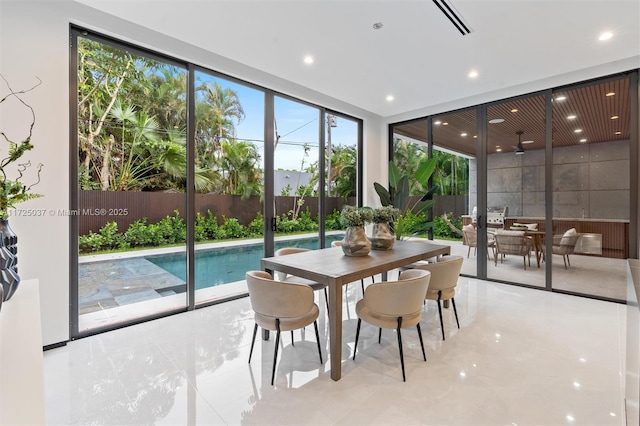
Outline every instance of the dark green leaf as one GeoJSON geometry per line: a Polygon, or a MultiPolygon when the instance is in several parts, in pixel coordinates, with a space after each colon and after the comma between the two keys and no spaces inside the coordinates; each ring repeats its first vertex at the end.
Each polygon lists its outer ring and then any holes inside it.
{"type": "Polygon", "coordinates": [[[395,189],[397,189],[399,184],[400,179],[404,176],[403,174],[395,163],[391,162],[389,164],[389,178],[390,186],[395,189]]]}
{"type": "Polygon", "coordinates": [[[431,158],[424,161],[419,165],[415,175],[416,181],[424,187],[426,187],[429,179],[433,173],[436,167],[437,163],[436,158],[431,158]]]}
{"type": "Polygon", "coordinates": [[[392,205],[391,198],[391,196],[388,190],[377,182],[374,182],[374,187],[376,191],[380,198],[381,204],[384,206],[392,205]]]}

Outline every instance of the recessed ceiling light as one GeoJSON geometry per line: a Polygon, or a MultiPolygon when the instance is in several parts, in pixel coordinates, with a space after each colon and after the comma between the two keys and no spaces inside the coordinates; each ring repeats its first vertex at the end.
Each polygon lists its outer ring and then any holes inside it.
{"type": "Polygon", "coordinates": [[[393,95],[387,95],[386,100],[390,102],[394,100],[394,99],[393,95]]]}
{"type": "Polygon", "coordinates": [[[619,116],[615,115],[611,117],[611,120],[614,120],[619,118],[619,116]]]}
{"type": "Polygon", "coordinates": [[[613,92],[609,92],[604,96],[609,97],[613,96],[617,93],[613,92]]]}
{"type": "Polygon", "coordinates": [[[523,141],[520,143],[525,144],[531,144],[535,142],[532,140],[525,140],[527,141],[523,141]]]}
{"type": "Polygon", "coordinates": [[[575,128],[574,133],[580,133],[584,130],[580,129],[576,129],[575,128]]]}
{"type": "Polygon", "coordinates": [[[501,148],[497,148],[496,151],[497,152],[502,152],[502,149],[501,148]]]}
{"type": "Polygon", "coordinates": [[[468,77],[474,79],[472,78],[477,78],[478,76],[478,72],[475,70],[471,70],[468,75],[468,77]]]}
{"type": "Polygon", "coordinates": [[[501,118],[497,118],[495,119],[489,120],[489,123],[494,124],[496,124],[504,122],[505,120],[501,118]]]}
{"type": "Polygon", "coordinates": [[[466,137],[467,135],[467,133],[461,133],[462,138],[463,137],[466,137]]]}
{"type": "Polygon", "coordinates": [[[441,123],[441,121],[437,120],[439,121],[435,121],[434,124],[436,125],[440,125],[441,123]]]}
{"type": "Polygon", "coordinates": [[[567,97],[563,95],[561,95],[557,97],[554,99],[557,101],[563,101],[567,99],[567,97]]]}
{"type": "Polygon", "coordinates": [[[602,41],[604,41],[612,38],[613,36],[614,35],[610,32],[604,32],[599,36],[599,40],[602,41]]]}
{"type": "Polygon", "coordinates": [[[514,113],[518,112],[518,109],[516,108],[514,108],[510,110],[512,111],[510,112],[514,113]]]}
{"type": "Polygon", "coordinates": [[[583,138],[579,140],[580,143],[584,143],[588,140],[584,138],[583,138]]]}
{"type": "Polygon", "coordinates": [[[621,131],[617,131],[616,130],[615,135],[620,135],[623,133],[621,131]]]}
{"type": "Polygon", "coordinates": [[[304,58],[304,63],[307,64],[312,64],[314,62],[314,58],[310,55],[306,55],[304,58]]]}
{"type": "Polygon", "coordinates": [[[373,24],[373,29],[378,30],[382,28],[383,27],[383,23],[381,22],[377,22],[373,24]]]}
{"type": "Polygon", "coordinates": [[[567,119],[571,120],[576,119],[577,116],[575,115],[570,115],[566,117],[568,118],[567,119]]]}
{"type": "Polygon", "coordinates": [[[476,139],[477,139],[477,135],[474,135],[473,138],[476,139]]]}
{"type": "Polygon", "coordinates": [[[450,123],[447,122],[443,122],[442,125],[446,126],[450,123]]]}
{"type": "Polygon", "coordinates": [[[496,148],[500,148],[500,145],[496,145],[496,148]]]}

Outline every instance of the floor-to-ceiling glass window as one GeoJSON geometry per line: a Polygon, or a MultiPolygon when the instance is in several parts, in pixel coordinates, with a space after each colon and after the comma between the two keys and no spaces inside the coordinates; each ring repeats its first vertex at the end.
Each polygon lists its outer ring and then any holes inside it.
{"type": "Polygon", "coordinates": [[[325,131],[325,210],[326,214],[325,227],[325,247],[329,247],[334,240],[340,239],[343,232],[339,220],[341,208],[346,204],[357,206],[358,166],[358,151],[359,125],[357,120],[334,113],[326,112],[324,121],[325,131]]]}
{"type": "Polygon", "coordinates": [[[282,97],[276,96],[274,100],[274,128],[275,132],[274,155],[274,184],[276,227],[276,238],[275,249],[291,246],[309,248],[319,248],[318,232],[319,186],[320,132],[322,128],[322,115],[318,108],[282,97]],[[299,234],[305,234],[306,238],[289,237],[292,232],[299,234]]]}
{"type": "MultiPolygon", "coordinates": [[[[470,133],[459,127],[461,116],[457,111],[390,125],[394,157],[404,138],[428,150],[431,130],[433,156],[442,155],[437,151],[447,151],[469,156],[468,176],[456,180],[467,179],[468,203],[461,227],[471,230],[470,225],[486,224],[486,264],[465,262],[462,273],[489,279],[612,300],[625,300],[626,258],[635,256],[634,224],[630,220],[637,212],[637,185],[632,172],[637,163],[637,139],[634,135],[638,112],[632,97],[637,96],[637,73],[629,73],[483,105],[472,111],[478,111],[478,139],[487,143],[466,150],[455,145],[470,133]],[[487,207],[480,210],[477,206],[484,203],[487,207]]],[[[469,259],[485,248],[469,246],[465,237],[459,248],[452,242],[452,253],[458,251],[469,259]]],[[[483,233],[482,227],[474,226],[477,236],[483,233]]],[[[446,170],[439,162],[438,170],[446,170]]]]}
{"type": "Polygon", "coordinates": [[[166,254],[181,256],[182,260],[174,266],[184,274],[185,269],[186,213],[185,183],[187,174],[186,147],[186,104],[187,72],[183,66],[144,53],[78,34],[76,40],[77,54],[77,91],[75,95],[77,120],[77,205],[73,206],[74,223],[78,230],[78,278],[75,305],[77,312],[73,332],[77,334],[184,308],[187,302],[185,280],[154,263],[154,256],[161,250],[166,254]]]}
{"type": "Polygon", "coordinates": [[[487,278],[545,287],[545,271],[543,262],[545,203],[545,95],[536,95],[487,106],[487,206],[486,219],[489,243],[491,247],[487,268],[487,278]]]}
{"type": "Polygon", "coordinates": [[[553,231],[546,234],[551,240],[551,255],[546,257],[553,265],[553,288],[560,290],[619,300],[626,300],[626,259],[629,255],[630,183],[630,127],[629,78],[625,76],[576,87],[554,90],[553,98],[553,231]]]}
{"type": "Polygon", "coordinates": [[[193,64],[183,62],[80,29],[72,29],[73,124],[77,129],[73,139],[71,212],[72,246],[78,252],[71,262],[71,334],[73,338],[170,313],[246,295],[245,271],[260,268],[260,258],[273,253],[273,234],[276,238],[275,249],[285,246],[318,248],[342,237],[338,219],[342,204],[355,204],[362,184],[359,172],[363,121],[303,102],[193,64]]]}
{"type": "Polygon", "coordinates": [[[477,227],[477,153],[478,137],[476,129],[476,109],[469,109],[448,114],[433,116],[432,121],[433,149],[432,154],[438,161],[434,175],[434,184],[439,187],[434,208],[434,238],[452,246],[452,254],[462,255],[464,259],[461,274],[473,276],[477,275],[477,255],[484,256],[484,251],[478,247],[478,233],[483,231],[477,227]]]}
{"type": "Polygon", "coordinates": [[[196,303],[209,301],[246,293],[245,272],[249,269],[259,270],[263,249],[263,181],[264,121],[265,96],[263,91],[200,70],[195,72],[195,218],[194,237],[196,245],[195,256],[195,295],[196,303]]]}

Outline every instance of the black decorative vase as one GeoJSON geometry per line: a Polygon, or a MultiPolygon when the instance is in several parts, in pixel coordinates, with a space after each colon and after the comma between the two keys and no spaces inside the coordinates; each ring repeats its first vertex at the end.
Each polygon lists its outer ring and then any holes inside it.
{"type": "Polygon", "coordinates": [[[20,278],[15,269],[15,264],[16,258],[4,244],[5,240],[4,233],[0,231],[0,283],[3,289],[3,301],[8,301],[16,291],[20,282],[20,278]]]}

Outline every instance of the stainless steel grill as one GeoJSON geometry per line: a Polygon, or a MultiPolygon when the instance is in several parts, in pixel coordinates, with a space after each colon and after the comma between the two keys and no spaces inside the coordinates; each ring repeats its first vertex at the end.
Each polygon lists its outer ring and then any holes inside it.
{"type": "Polygon", "coordinates": [[[487,209],[487,225],[504,226],[504,220],[508,213],[508,207],[491,207],[487,209]]]}

